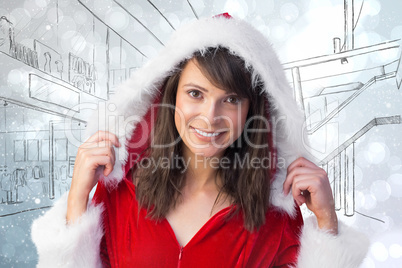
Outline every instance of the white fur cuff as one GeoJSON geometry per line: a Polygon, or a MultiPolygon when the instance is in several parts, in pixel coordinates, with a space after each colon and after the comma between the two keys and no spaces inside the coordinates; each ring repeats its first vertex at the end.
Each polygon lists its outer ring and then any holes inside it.
{"type": "Polygon", "coordinates": [[[67,201],[68,193],[65,193],[54,205],[51,209],[42,216],[34,221],[32,226],[31,235],[33,241],[36,246],[39,257],[38,267],[101,267],[100,254],[99,255],[100,242],[103,235],[103,229],[101,225],[101,215],[103,210],[103,206],[94,206],[90,204],[87,210],[76,223],[67,225],[66,223],[67,201]]]}
{"type": "Polygon", "coordinates": [[[340,222],[338,226],[338,235],[333,235],[318,228],[315,217],[310,217],[305,220],[305,223],[301,237],[301,245],[298,262],[298,268],[313,268],[317,267],[336,268],[340,267],[345,268],[359,267],[365,257],[369,247],[369,239],[362,233],[340,222]]]}

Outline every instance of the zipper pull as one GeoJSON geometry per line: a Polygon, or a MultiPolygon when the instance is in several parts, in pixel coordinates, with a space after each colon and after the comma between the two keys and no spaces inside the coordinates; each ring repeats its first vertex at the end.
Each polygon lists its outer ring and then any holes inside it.
{"type": "Polygon", "coordinates": [[[179,261],[180,261],[182,257],[183,247],[183,245],[180,249],[179,257],[179,261]]]}

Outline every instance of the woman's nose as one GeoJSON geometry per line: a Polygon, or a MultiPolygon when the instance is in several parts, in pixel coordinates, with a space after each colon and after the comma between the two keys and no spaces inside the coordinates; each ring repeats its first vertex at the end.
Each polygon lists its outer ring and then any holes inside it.
{"type": "Polygon", "coordinates": [[[221,115],[222,110],[219,104],[219,103],[211,101],[212,102],[209,102],[205,103],[204,111],[203,114],[209,122],[210,124],[214,124],[218,122],[222,119],[222,113],[221,115]]]}

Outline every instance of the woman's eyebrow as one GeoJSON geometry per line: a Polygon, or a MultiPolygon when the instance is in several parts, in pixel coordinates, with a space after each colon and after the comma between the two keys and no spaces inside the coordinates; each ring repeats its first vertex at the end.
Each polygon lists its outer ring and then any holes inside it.
{"type": "Polygon", "coordinates": [[[205,88],[193,83],[188,83],[183,86],[188,87],[194,87],[202,91],[207,92],[209,91],[205,88]]]}
{"type": "MultiPolygon", "coordinates": [[[[198,89],[207,93],[208,91],[207,89],[203,87],[193,83],[188,83],[183,86],[185,87],[194,87],[198,89]]],[[[228,91],[224,90],[226,91],[225,95],[234,95],[238,96],[238,94],[234,91],[228,91]]]]}

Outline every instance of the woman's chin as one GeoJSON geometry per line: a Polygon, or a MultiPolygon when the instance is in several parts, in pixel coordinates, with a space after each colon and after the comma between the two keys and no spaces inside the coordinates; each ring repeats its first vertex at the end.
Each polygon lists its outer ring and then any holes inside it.
{"type": "Polygon", "coordinates": [[[193,151],[196,160],[201,161],[201,159],[221,158],[224,152],[224,150],[198,150],[194,152],[193,151]]]}
{"type": "Polygon", "coordinates": [[[185,148],[184,146],[184,150],[188,152],[188,154],[185,153],[184,155],[190,156],[194,157],[196,161],[203,161],[205,157],[206,158],[221,158],[224,154],[225,151],[227,147],[225,146],[214,146],[213,144],[196,146],[188,145],[184,142],[185,148]]]}

